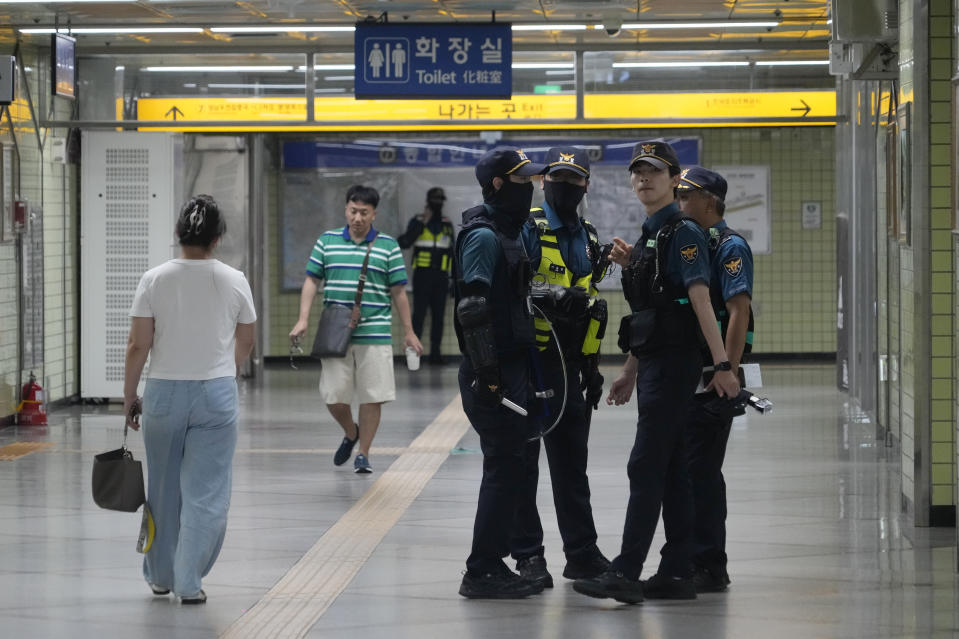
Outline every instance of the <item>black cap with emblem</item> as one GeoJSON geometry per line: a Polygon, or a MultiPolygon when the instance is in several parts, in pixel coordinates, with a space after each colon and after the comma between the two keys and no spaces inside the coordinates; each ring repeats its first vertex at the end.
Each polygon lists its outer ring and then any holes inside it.
{"type": "Polygon", "coordinates": [[[531,162],[522,150],[511,147],[501,146],[490,150],[481,157],[475,168],[475,175],[480,185],[484,187],[492,183],[493,178],[498,177],[504,178],[509,175],[529,176],[542,174],[545,168],[543,164],[531,162]]]}
{"type": "Polygon", "coordinates": [[[628,170],[632,171],[638,163],[645,162],[659,169],[668,169],[671,175],[679,174],[680,163],[677,155],[673,147],[661,138],[639,142],[634,147],[631,160],[628,166],[628,170]]]}
{"type": "Polygon", "coordinates": [[[588,155],[586,150],[582,148],[569,146],[571,147],[556,147],[550,148],[547,154],[545,163],[546,167],[545,173],[548,174],[562,170],[568,170],[588,179],[590,174],[590,167],[588,155]]]}

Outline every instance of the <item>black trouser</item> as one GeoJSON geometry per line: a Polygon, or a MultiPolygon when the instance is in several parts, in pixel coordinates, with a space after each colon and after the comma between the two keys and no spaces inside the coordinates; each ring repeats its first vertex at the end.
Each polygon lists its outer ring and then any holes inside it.
{"type": "MultiPolygon", "coordinates": [[[[471,386],[475,378],[469,358],[464,358],[459,370],[458,378],[463,408],[473,427],[479,435],[483,457],[483,473],[474,525],[472,549],[466,563],[468,572],[475,575],[491,572],[497,573],[504,567],[503,558],[509,554],[510,522],[521,490],[524,473],[524,453],[528,432],[527,419],[502,406],[492,407],[478,400],[471,386]]],[[[529,375],[527,354],[500,359],[501,381],[505,396],[520,406],[526,407],[529,375]]]]}
{"type": "MultiPolygon", "coordinates": [[[[595,550],[597,536],[590,503],[591,494],[587,475],[587,443],[589,434],[591,412],[579,387],[578,365],[567,368],[567,399],[565,411],[558,425],[544,438],[558,525],[563,542],[563,550],[569,559],[595,550]]],[[[517,560],[543,553],[543,530],[536,504],[539,468],[540,438],[526,445],[525,487],[518,501],[510,547],[512,556],[517,560]]],[[[560,399],[563,381],[561,368],[557,366],[543,366],[540,371],[545,388],[553,388],[560,399]]],[[[549,415],[544,418],[543,428],[547,428],[555,421],[555,415],[549,415]]],[[[547,357],[549,363],[555,361],[547,357]]]]}
{"type": "Polygon", "coordinates": [[[427,267],[416,267],[413,274],[413,299],[412,322],[413,329],[418,338],[422,337],[426,314],[429,309],[431,317],[430,356],[441,356],[441,344],[445,320],[445,307],[447,298],[449,294],[449,276],[445,271],[427,267]]]}
{"type": "Polygon", "coordinates": [[[717,396],[714,392],[698,394],[694,397],[686,434],[688,463],[693,495],[695,514],[692,545],[693,564],[714,571],[725,571],[727,560],[725,549],[726,535],[725,523],[727,514],[726,487],[722,471],[723,464],[732,422],[732,417],[725,419],[703,409],[703,405],[717,396]]]}
{"type": "Polygon", "coordinates": [[[658,572],[670,576],[688,576],[690,572],[690,543],[693,514],[691,487],[687,470],[684,431],[691,402],[701,371],[701,357],[697,349],[674,348],[639,358],[636,391],[638,410],[637,433],[627,466],[630,488],[621,552],[612,562],[612,567],[631,579],[639,579],[662,510],[666,543],[663,548],[658,572]]]}

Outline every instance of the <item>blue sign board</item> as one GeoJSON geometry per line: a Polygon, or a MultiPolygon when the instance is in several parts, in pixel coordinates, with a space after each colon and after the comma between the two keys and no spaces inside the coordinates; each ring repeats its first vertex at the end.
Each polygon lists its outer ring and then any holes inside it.
{"type": "Polygon", "coordinates": [[[354,92],[357,99],[383,98],[402,99],[415,99],[447,97],[511,98],[512,32],[509,23],[406,23],[400,24],[378,23],[357,23],[354,42],[355,68],[354,92]]]}
{"type": "MultiPolygon", "coordinates": [[[[502,140],[493,145],[478,141],[418,142],[395,141],[383,143],[361,141],[340,143],[331,142],[297,141],[284,142],[282,146],[283,170],[354,167],[407,167],[434,168],[438,166],[455,167],[472,167],[485,152],[494,146],[512,146],[521,148],[533,162],[543,162],[548,149],[559,144],[581,146],[587,150],[592,165],[621,165],[624,171],[630,160],[635,141],[621,140],[526,140],[518,141],[502,140]]],[[[682,166],[699,164],[700,138],[666,138],[676,151],[682,166]]]]}

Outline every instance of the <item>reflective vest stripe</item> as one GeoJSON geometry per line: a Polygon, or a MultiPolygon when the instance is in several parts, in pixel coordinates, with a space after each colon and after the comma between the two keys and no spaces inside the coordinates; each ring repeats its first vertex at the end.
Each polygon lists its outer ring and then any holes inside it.
{"type": "Polygon", "coordinates": [[[435,234],[426,226],[414,243],[414,250],[412,262],[414,268],[438,268],[449,273],[451,264],[449,252],[452,245],[452,234],[448,226],[444,225],[439,234],[435,234]]]}

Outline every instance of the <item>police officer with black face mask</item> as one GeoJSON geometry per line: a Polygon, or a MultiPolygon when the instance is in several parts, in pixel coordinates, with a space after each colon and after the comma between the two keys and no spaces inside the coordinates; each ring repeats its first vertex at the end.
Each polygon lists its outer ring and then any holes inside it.
{"type": "Polygon", "coordinates": [[[458,379],[464,411],[480,437],[484,461],[471,550],[459,593],[466,598],[522,598],[542,591],[543,586],[524,579],[509,569],[503,560],[509,553],[510,525],[524,478],[524,453],[529,430],[527,418],[519,412],[526,408],[529,382],[529,351],[535,343],[533,320],[529,305],[530,265],[520,232],[528,217],[533,191],[531,176],[541,174],[544,165],[532,163],[520,149],[499,146],[483,155],[474,169],[483,193],[484,203],[465,211],[455,251],[456,307],[454,323],[463,357],[458,379]]]}
{"type": "Polygon", "coordinates": [[[693,507],[686,457],[684,431],[687,414],[702,370],[701,337],[705,339],[715,370],[713,385],[719,396],[736,396],[740,387],[730,368],[709,296],[710,269],[706,235],[694,221],[683,217],[675,201],[675,190],[680,182],[680,165],[674,149],[662,139],[637,143],[629,167],[632,185],[648,216],[635,246],[615,237],[611,258],[623,267],[623,290],[632,312],[621,321],[619,345],[630,354],[621,375],[612,383],[607,403],[624,404],[636,389],[638,414],[636,437],[627,466],[630,488],[620,554],[611,561],[610,569],[597,578],[577,580],[573,589],[585,595],[637,604],[645,598],[696,599],[690,554],[693,507]],[[662,510],[666,538],[657,573],[644,582],[638,581],[662,510]]]}
{"type": "Polygon", "coordinates": [[[449,275],[452,263],[452,255],[455,236],[452,221],[442,214],[446,196],[442,187],[432,187],[427,191],[426,206],[422,214],[412,218],[405,233],[396,238],[401,248],[413,248],[412,262],[413,272],[413,298],[412,325],[417,337],[422,338],[425,319],[428,310],[431,316],[430,353],[427,361],[432,364],[442,364],[441,344],[445,319],[445,308],[449,287],[449,275]]]}
{"type": "MultiPolygon", "coordinates": [[[[574,147],[553,147],[547,153],[543,188],[546,200],[541,208],[534,208],[523,231],[535,275],[533,279],[533,301],[549,321],[536,317],[536,340],[542,357],[533,357],[534,383],[553,390],[555,398],[567,397],[560,421],[553,426],[560,404],[547,401],[537,418],[541,428],[552,428],[544,438],[558,523],[567,560],[562,576],[571,579],[599,576],[610,565],[596,545],[597,537],[590,502],[590,490],[587,474],[587,446],[592,410],[601,398],[603,379],[598,370],[598,350],[606,322],[606,303],[598,298],[595,284],[606,272],[600,265],[600,250],[595,227],[579,216],[578,209],[588,189],[589,161],[585,149],[574,147]],[[561,352],[566,370],[557,364],[561,352]]],[[[526,487],[517,509],[510,549],[522,577],[549,587],[554,586],[544,558],[543,531],[536,504],[540,442],[538,438],[527,444],[526,487]]]]}

